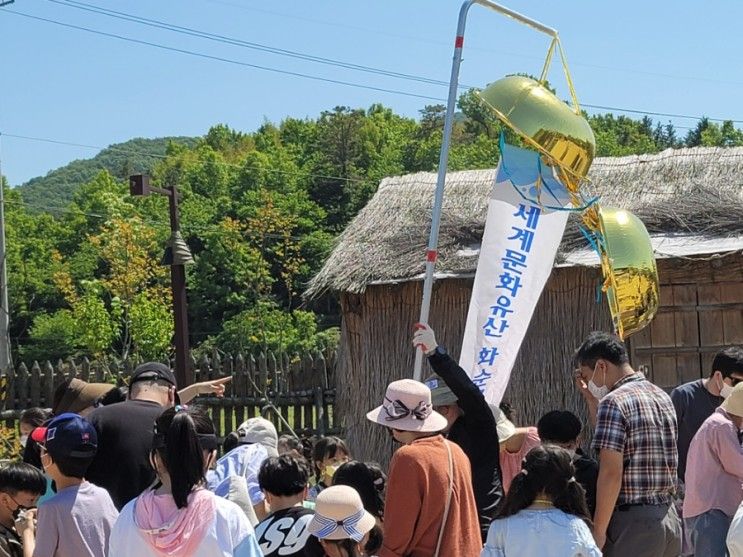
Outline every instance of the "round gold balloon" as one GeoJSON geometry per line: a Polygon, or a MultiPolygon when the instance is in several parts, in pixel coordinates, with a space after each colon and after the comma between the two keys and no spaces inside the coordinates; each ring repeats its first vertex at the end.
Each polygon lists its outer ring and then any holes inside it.
{"type": "Polygon", "coordinates": [[[547,157],[548,162],[565,170],[569,189],[574,192],[578,191],[580,182],[587,174],[595,154],[595,137],[588,122],[539,82],[531,78],[522,76],[508,76],[493,83],[478,94],[483,103],[494,111],[498,118],[522,137],[530,147],[535,148],[547,157]]]}
{"type": "Polygon", "coordinates": [[[632,213],[622,209],[599,207],[598,214],[600,232],[603,237],[599,245],[602,269],[605,280],[604,284],[615,329],[618,335],[623,339],[647,326],[655,315],[659,305],[659,283],[656,263],[650,237],[642,221],[632,213]]]}

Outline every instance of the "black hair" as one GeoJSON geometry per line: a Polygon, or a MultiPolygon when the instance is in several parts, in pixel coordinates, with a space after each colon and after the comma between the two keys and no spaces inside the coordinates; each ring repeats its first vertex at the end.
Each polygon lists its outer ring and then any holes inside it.
{"type": "Polygon", "coordinates": [[[553,442],[562,444],[572,442],[578,438],[582,430],[582,424],[579,418],[572,412],[565,410],[554,410],[546,414],[540,418],[537,424],[538,435],[541,440],[546,443],[553,442]]]}
{"type": "Polygon", "coordinates": [[[44,474],[38,469],[30,464],[19,462],[14,462],[0,466],[0,491],[14,496],[19,492],[27,492],[36,495],[42,495],[46,492],[47,484],[44,474]]]}
{"type": "Polygon", "coordinates": [[[304,457],[311,464],[314,450],[314,447],[318,440],[318,436],[313,434],[312,435],[304,434],[301,440],[302,444],[302,453],[304,457]]]}
{"type": "Polygon", "coordinates": [[[276,496],[292,496],[300,494],[306,489],[310,475],[309,465],[303,460],[287,454],[276,457],[270,457],[263,461],[258,472],[258,482],[261,489],[276,496]]]}
{"type": "Polygon", "coordinates": [[[331,544],[336,546],[344,557],[362,557],[357,550],[357,542],[349,538],[344,538],[346,539],[336,540],[324,539],[323,541],[327,544],[331,544]]]}
{"type": "Polygon", "coordinates": [[[166,409],[155,421],[155,434],[153,440],[153,451],[156,451],[165,466],[170,477],[172,495],[178,509],[188,506],[187,498],[194,488],[205,481],[205,471],[204,450],[216,449],[216,440],[214,424],[208,415],[198,407],[178,407],[166,409]]]}
{"type": "Polygon", "coordinates": [[[52,452],[48,452],[49,455],[53,462],[57,467],[59,471],[63,476],[75,478],[79,479],[83,479],[90,465],[94,459],[95,454],[87,457],[75,457],[64,455],[53,455],[52,452]]]}
{"type": "Polygon", "coordinates": [[[574,478],[575,471],[570,453],[565,449],[552,445],[542,445],[532,449],[525,457],[521,472],[515,476],[496,519],[512,516],[531,505],[538,494],[543,492],[550,497],[554,506],[566,513],[574,515],[582,519],[590,526],[591,524],[583,487],[574,478]]]}
{"type": "Polygon", "coordinates": [[[500,401],[499,408],[503,414],[509,421],[513,421],[514,414],[514,410],[512,405],[507,401],[500,401]]]}
{"type": "Polygon", "coordinates": [[[364,547],[366,555],[376,555],[382,547],[383,541],[383,531],[381,527],[376,523],[373,528],[369,531],[369,535],[368,540],[364,547]]]}
{"type": "Polygon", "coordinates": [[[239,445],[239,435],[235,431],[228,433],[225,437],[222,445],[223,449],[223,454],[226,454],[231,451],[239,445]]]}
{"type": "Polygon", "coordinates": [[[51,418],[52,414],[50,409],[48,409],[37,407],[32,407],[23,411],[18,422],[28,424],[34,427],[38,427],[51,418]]]}
{"type": "Polygon", "coordinates": [[[386,476],[378,465],[374,463],[367,463],[356,461],[351,461],[340,466],[333,476],[333,485],[345,485],[354,488],[360,496],[365,510],[378,519],[382,519],[384,508],[384,492],[386,484],[386,476]]]}
{"type": "Polygon", "coordinates": [[[629,363],[629,359],[626,347],[622,341],[616,335],[604,332],[595,331],[589,334],[588,336],[574,354],[574,363],[575,367],[585,366],[593,368],[599,359],[603,359],[617,366],[629,363]]]}
{"type": "MultiPolygon", "coordinates": [[[[277,445],[279,449],[283,446],[287,449],[282,452],[285,453],[289,452],[293,450],[297,451],[300,455],[304,455],[304,448],[301,440],[296,437],[292,435],[284,434],[279,437],[277,445]]],[[[279,452],[282,453],[281,449],[279,452]]]]}
{"type": "Polygon", "coordinates": [[[114,387],[96,400],[96,406],[106,406],[117,403],[126,401],[128,397],[128,387],[123,386],[121,387],[114,387]]]}
{"type": "Polygon", "coordinates": [[[331,436],[321,438],[314,444],[312,458],[312,463],[316,478],[319,482],[323,475],[323,471],[317,466],[317,461],[322,461],[326,458],[334,458],[339,451],[345,454],[350,458],[351,454],[345,442],[338,437],[331,436]]]}
{"type": "Polygon", "coordinates": [[[725,379],[736,373],[743,374],[743,347],[739,346],[732,346],[720,351],[716,354],[712,364],[711,375],[716,371],[720,371],[725,379]]]}

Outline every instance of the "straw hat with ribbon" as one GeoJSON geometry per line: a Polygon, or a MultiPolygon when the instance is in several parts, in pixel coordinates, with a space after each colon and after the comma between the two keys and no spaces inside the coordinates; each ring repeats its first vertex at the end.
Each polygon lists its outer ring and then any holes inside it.
{"type": "Polygon", "coordinates": [[[409,379],[403,379],[391,383],[387,388],[383,404],[367,414],[367,418],[373,422],[402,431],[425,432],[435,433],[444,430],[448,424],[446,418],[434,410],[431,401],[431,390],[423,383],[409,379]]]}
{"type": "Polygon", "coordinates": [[[361,542],[366,534],[376,525],[375,517],[364,509],[360,496],[352,487],[341,485],[327,487],[318,495],[315,505],[315,513],[308,527],[310,533],[319,539],[334,540],[352,539],[357,542],[361,542]]]}

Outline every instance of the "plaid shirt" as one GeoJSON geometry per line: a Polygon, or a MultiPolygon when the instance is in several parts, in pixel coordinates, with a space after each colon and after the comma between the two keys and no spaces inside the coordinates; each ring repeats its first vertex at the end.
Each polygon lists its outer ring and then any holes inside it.
{"type": "Polygon", "coordinates": [[[677,418],[671,399],[664,391],[650,382],[639,372],[620,379],[608,395],[601,400],[598,407],[597,424],[592,446],[596,450],[609,449],[623,454],[623,477],[617,504],[659,504],[669,502],[675,490],[678,461],[677,440],[677,418]]]}

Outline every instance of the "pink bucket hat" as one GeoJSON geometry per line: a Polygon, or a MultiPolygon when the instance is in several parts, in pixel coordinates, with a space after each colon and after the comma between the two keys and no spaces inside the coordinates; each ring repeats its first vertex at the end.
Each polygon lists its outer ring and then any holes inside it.
{"type": "Polygon", "coordinates": [[[423,432],[438,432],[446,428],[448,420],[434,410],[431,403],[431,391],[425,384],[409,379],[404,379],[391,383],[387,388],[383,404],[367,414],[367,419],[378,424],[404,431],[423,432]]]}

